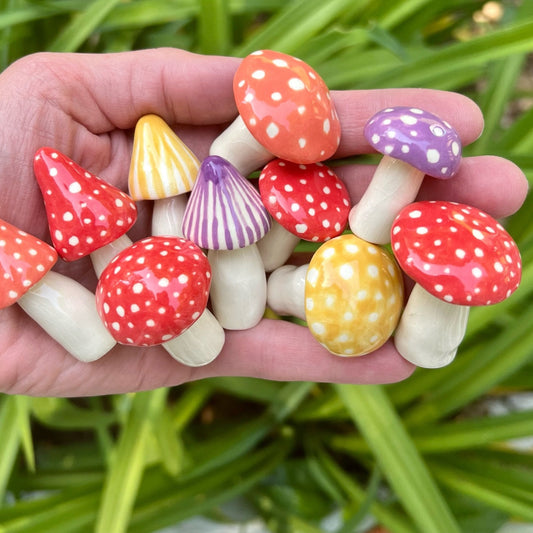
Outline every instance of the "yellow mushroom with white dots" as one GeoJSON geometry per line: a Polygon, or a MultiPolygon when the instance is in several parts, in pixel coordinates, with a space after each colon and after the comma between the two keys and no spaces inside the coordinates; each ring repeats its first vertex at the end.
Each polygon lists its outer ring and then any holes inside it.
{"type": "Polygon", "coordinates": [[[365,241],[352,234],[344,234],[325,243],[316,251],[311,260],[307,271],[305,287],[305,311],[308,327],[315,338],[333,354],[341,356],[357,356],[367,354],[382,346],[393,333],[399,320],[403,305],[404,288],[401,272],[393,257],[383,248],[365,241]]]}

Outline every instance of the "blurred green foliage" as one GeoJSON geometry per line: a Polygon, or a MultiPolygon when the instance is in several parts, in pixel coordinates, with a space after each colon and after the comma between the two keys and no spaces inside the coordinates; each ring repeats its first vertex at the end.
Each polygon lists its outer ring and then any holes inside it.
{"type": "MultiPolygon", "coordinates": [[[[177,388],[100,398],[72,399],[0,396],[0,532],[11,533],[151,532],[200,514],[228,524],[234,520],[220,504],[244,497],[250,516],[261,517],[273,532],[321,532],[323,519],[338,510],[341,520],[336,533],[353,532],[371,514],[374,522],[396,533],[492,533],[509,520],[533,523],[533,455],[529,449],[518,451],[507,444],[509,440],[533,435],[533,418],[528,411],[488,416],[486,402],[528,393],[533,385],[533,307],[533,212],[531,195],[522,209],[506,222],[522,251],[525,266],[522,286],[509,300],[497,306],[473,309],[467,335],[454,364],[439,370],[419,370],[408,381],[388,386],[339,386],[309,383],[278,383],[242,378],[211,379],[177,388]]],[[[227,0],[0,0],[0,65],[2,69],[21,56],[42,50],[59,51],[108,52],[160,46],[179,47],[202,53],[243,56],[258,48],[271,48],[297,55],[313,66],[333,89],[420,86],[457,91],[472,97],[481,107],[487,120],[483,137],[465,150],[466,154],[497,154],[515,161],[533,181],[533,94],[531,53],[533,49],[533,2],[461,0],[227,0]]]]}

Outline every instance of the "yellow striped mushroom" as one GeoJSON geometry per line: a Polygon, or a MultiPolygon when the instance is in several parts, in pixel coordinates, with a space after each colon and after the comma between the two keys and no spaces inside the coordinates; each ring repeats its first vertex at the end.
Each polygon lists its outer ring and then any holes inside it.
{"type": "Polygon", "coordinates": [[[392,334],[398,322],[403,304],[403,283],[401,273],[392,256],[379,246],[367,242],[351,234],[345,234],[324,243],[316,252],[310,262],[306,277],[305,296],[305,308],[307,324],[314,337],[333,354],[341,356],[354,356],[363,355],[379,348],[392,334]]]}
{"type": "Polygon", "coordinates": [[[155,200],[152,228],[152,235],[169,235],[182,236],[181,225],[183,213],[186,203],[186,196],[182,196],[191,190],[196,179],[200,163],[194,153],[190,150],[161,117],[153,114],[149,114],[140,118],[137,123],[135,129],[129,176],[129,194],[135,200],[155,200]]]}

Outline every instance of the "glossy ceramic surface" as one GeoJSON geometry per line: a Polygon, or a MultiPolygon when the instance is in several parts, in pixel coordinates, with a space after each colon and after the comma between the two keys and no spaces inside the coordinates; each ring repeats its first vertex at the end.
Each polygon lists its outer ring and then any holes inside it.
{"type": "Polygon", "coordinates": [[[323,242],[342,233],[346,226],[350,209],[350,200],[348,192],[343,183],[330,168],[320,163],[304,165],[277,159],[266,165],[259,178],[259,188],[263,202],[272,217],[287,230],[305,240],[316,242],[323,242]]]}
{"type": "Polygon", "coordinates": [[[268,150],[278,157],[298,163],[311,163],[326,160],[334,154],[340,141],[340,123],[329,93],[327,86],[317,72],[304,62],[292,56],[269,50],[259,50],[244,58],[237,70],[234,79],[234,95],[240,115],[253,136],[268,150]]]}
{"type": "Polygon", "coordinates": [[[34,285],[43,278],[56,262],[58,257],[56,251],[46,243],[0,219],[0,309],[10,306],[14,303],[34,285]]]}
{"type": "Polygon", "coordinates": [[[160,199],[178,195],[190,191],[194,183],[200,164],[196,156],[183,142],[163,119],[156,115],[150,114],[140,118],[136,125],[129,175],[129,192],[133,199],[137,200],[148,199],[160,199]]]}
{"type": "Polygon", "coordinates": [[[245,247],[256,242],[265,235],[270,228],[271,220],[258,192],[247,179],[242,176],[228,161],[218,156],[208,156],[201,164],[196,183],[191,193],[184,215],[182,228],[185,236],[202,248],[217,250],[229,250],[245,247]]]}
{"type": "Polygon", "coordinates": [[[127,232],[136,220],[137,210],[134,202],[128,195],[86,170],[66,156],[52,148],[45,147],[38,150],[34,159],[34,170],[37,181],[41,189],[47,214],[52,242],[59,255],[66,261],[73,261],[79,259],[112,242],[127,232]]]}
{"type": "Polygon", "coordinates": [[[474,207],[450,202],[437,201],[413,203],[402,210],[393,225],[391,238],[393,251],[402,269],[432,295],[450,303],[472,306],[498,303],[512,294],[519,285],[521,277],[521,261],[518,247],[510,235],[494,218],[474,207]]]}
{"type": "Polygon", "coordinates": [[[306,317],[309,329],[316,339],[332,353],[342,356],[354,356],[366,354],[379,348],[392,334],[398,322],[403,304],[403,285],[401,273],[393,258],[386,251],[351,234],[345,234],[330,240],[322,245],[312,257],[306,276],[305,299],[306,317]]]}
{"type": "Polygon", "coordinates": [[[148,237],[137,242],[119,253],[103,271],[96,292],[96,300],[98,312],[107,328],[119,343],[142,346],[160,344],[173,338],[192,325],[203,312],[207,305],[211,276],[210,267],[206,257],[194,243],[178,237],[148,237]]]}
{"type": "Polygon", "coordinates": [[[428,175],[438,178],[448,178],[454,175],[459,165],[461,158],[461,142],[457,133],[450,124],[431,113],[414,107],[401,107],[386,108],[379,112],[370,119],[364,130],[364,135],[373,148],[381,153],[406,162],[428,175]]]}

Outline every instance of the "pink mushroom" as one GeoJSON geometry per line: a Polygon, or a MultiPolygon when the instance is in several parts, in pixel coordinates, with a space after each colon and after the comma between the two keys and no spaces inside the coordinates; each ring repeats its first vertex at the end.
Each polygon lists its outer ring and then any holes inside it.
{"type": "Polygon", "coordinates": [[[232,125],[215,140],[210,151],[210,155],[218,155],[226,159],[245,175],[261,167],[273,157],[277,157],[299,163],[307,164],[326,160],[334,154],[340,142],[340,124],[326,84],[315,70],[299,59],[286,54],[270,50],[259,50],[245,57],[235,73],[233,88],[239,115],[232,125]]]}
{"type": "Polygon", "coordinates": [[[494,218],[474,207],[445,201],[415,202],[404,208],[397,217],[392,228],[392,249],[400,266],[416,283],[406,306],[395,335],[395,345],[404,358],[421,367],[432,368],[444,366],[451,362],[464,335],[470,307],[496,304],[510,296],[518,287],[521,279],[521,261],[518,247],[506,230],[494,218]]]}
{"type": "Polygon", "coordinates": [[[53,338],[78,360],[88,362],[99,359],[116,345],[114,340],[104,327],[97,313],[94,294],[75,281],[51,270],[58,258],[57,253],[53,248],[39,239],[5,222],[0,219],[0,310],[16,303],[53,338]]]}

